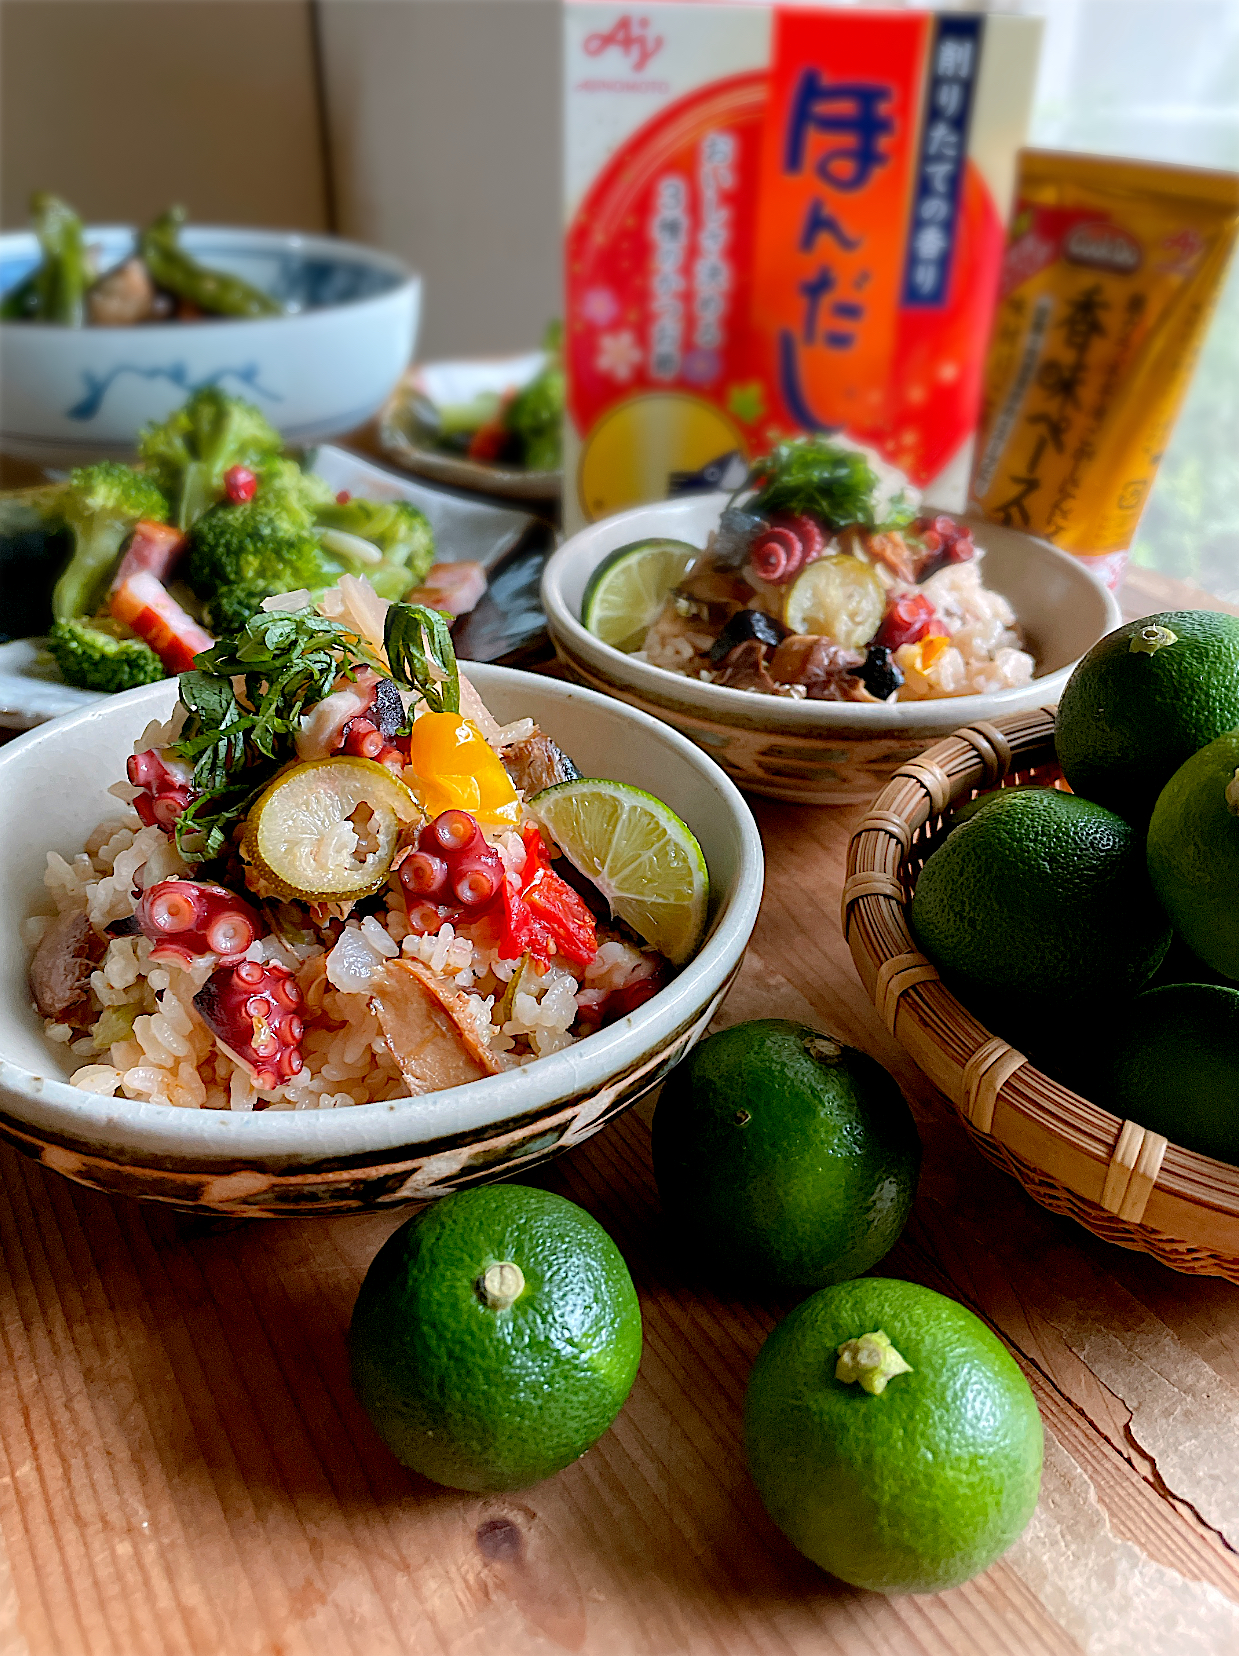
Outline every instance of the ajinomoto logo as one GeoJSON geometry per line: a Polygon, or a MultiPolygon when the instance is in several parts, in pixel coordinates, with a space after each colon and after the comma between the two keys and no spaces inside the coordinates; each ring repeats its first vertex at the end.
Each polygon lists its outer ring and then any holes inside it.
{"type": "Polygon", "coordinates": [[[1140,267],[1143,257],[1141,245],[1129,232],[1109,221],[1082,222],[1073,226],[1064,239],[1063,249],[1066,260],[1074,264],[1122,274],[1131,274],[1140,267]]]}
{"type": "Polygon", "coordinates": [[[609,31],[597,31],[587,36],[584,42],[584,49],[587,55],[597,58],[611,51],[617,51],[628,60],[629,68],[635,73],[641,73],[661,50],[664,44],[663,36],[651,33],[650,18],[623,14],[609,31]]]}

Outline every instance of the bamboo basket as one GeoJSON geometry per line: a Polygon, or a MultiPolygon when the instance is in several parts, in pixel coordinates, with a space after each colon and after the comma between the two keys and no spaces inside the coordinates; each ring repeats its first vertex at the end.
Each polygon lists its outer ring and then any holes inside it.
{"type": "Polygon", "coordinates": [[[863,984],[886,1026],[957,1109],[974,1142],[991,1161],[1016,1178],[1038,1203],[1076,1220],[1110,1243],[1148,1253],[1174,1270],[1239,1281],[1239,1168],[1182,1148],[1130,1120],[1121,1120],[1038,1071],[1025,1056],[983,1027],[943,985],[934,966],[917,948],[906,917],[913,887],[949,807],[995,786],[1052,785],[1062,779],[1053,747],[1054,709],[1042,709],[967,726],[896,770],[851,839],[842,902],[843,931],[863,984]]]}

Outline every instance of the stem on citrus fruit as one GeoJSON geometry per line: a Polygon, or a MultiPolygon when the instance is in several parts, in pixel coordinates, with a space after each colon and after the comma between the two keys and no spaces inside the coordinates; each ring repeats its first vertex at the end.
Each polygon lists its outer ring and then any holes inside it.
{"type": "Polygon", "coordinates": [[[493,1310],[503,1310],[509,1308],[524,1291],[525,1281],[523,1274],[516,1264],[507,1261],[491,1264],[483,1274],[477,1285],[477,1292],[486,1307],[493,1310]]]}
{"type": "Polygon", "coordinates": [[[815,1035],[806,1039],[803,1044],[808,1055],[826,1063],[833,1063],[841,1057],[843,1050],[842,1045],[831,1037],[823,1035],[815,1035]]]}
{"type": "Polygon", "coordinates": [[[1150,625],[1141,628],[1131,636],[1129,644],[1129,653],[1139,653],[1154,654],[1160,649],[1178,641],[1178,635],[1168,628],[1158,625],[1150,625]]]}
{"type": "Polygon", "coordinates": [[[838,1359],[835,1372],[835,1378],[846,1384],[859,1383],[863,1390],[873,1395],[880,1395],[885,1389],[890,1379],[900,1374],[913,1372],[911,1367],[895,1349],[886,1333],[879,1330],[845,1342],[837,1347],[838,1359]]]}

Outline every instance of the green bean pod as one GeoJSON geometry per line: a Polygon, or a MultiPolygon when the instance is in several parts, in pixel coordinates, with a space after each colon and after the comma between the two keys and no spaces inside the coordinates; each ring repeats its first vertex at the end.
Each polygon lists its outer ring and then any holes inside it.
{"type": "Polygon", "coordinates": [[[179,244],[179,232],[185,218],[184,210],[176,207],[169,209],[141,233],[138,249],[155,284],[211,314],[239,317],[258,317],[283,314],[284,308],[279,302],[234,275],[207,269],[190,256],[179,244]]]}
{"type": "Polygon", "coordinates": [[[43,252],[42,262],[33,274],[36,297],[35,320],[75,327],[83,326],[86,292],[90,279],[81,221],[67,204],[49,193],[38,192],[31,198],[31,213],[34,228],[43,252]]]}

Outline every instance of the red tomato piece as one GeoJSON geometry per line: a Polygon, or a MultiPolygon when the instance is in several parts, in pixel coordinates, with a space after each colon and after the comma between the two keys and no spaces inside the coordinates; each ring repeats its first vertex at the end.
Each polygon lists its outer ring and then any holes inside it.
{"type": "Polygon", "coordinates": [[[551,865],[550,854],[538,828],[534,824],[526,823],[521,829],[521,836],[525,844],[526,859],[521,878],[522,891],[531,884],[540,872],[549,870],[551,865]]]}
{"type": "Polygon", "coordinates": [[[596,928],[593,916],[579,894],[549,868],[540,872],[523,894],[523,901],[556,944],[557,953],[575,966],[584,967],[590,964],[597,952],[596,928]]]}
{"type": "Polygon", "coordinates": [[[665,987],[667,980],[667,967],[665,961],[660,961],[653,971],[646,976],[632,981],[610,994],[605,1003],[603,1015],[604,1025],[615,1022],[634,1011],[665,987]]]}
{"type": "Polygon", "coordinates": [[[467,455],[472,461],[493,462],[499,458],[507,442],[508,434],[501,421],[495,420],[480,427],[473,435],[468,446],[467,455]]]}

